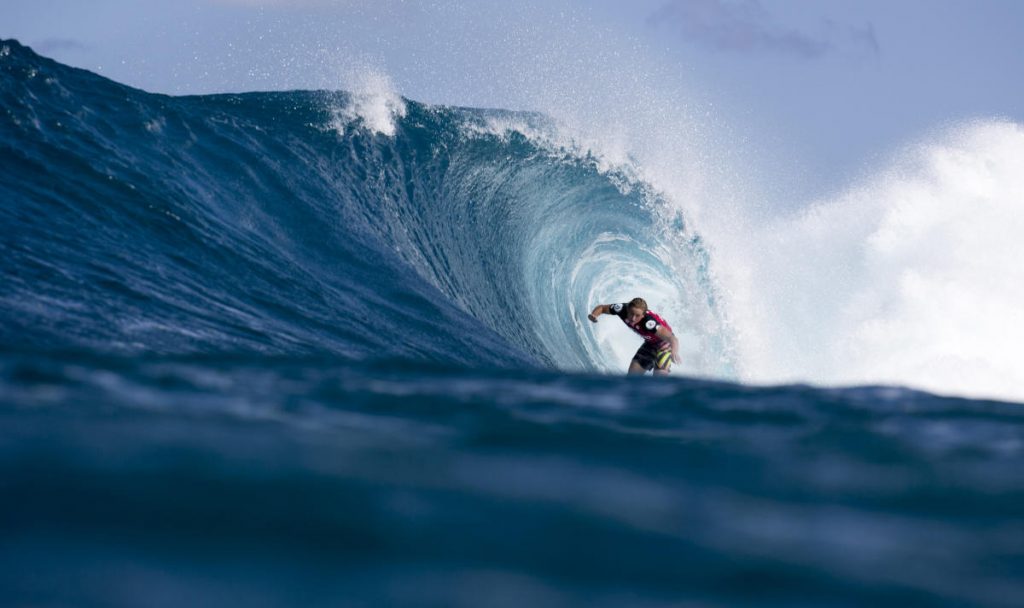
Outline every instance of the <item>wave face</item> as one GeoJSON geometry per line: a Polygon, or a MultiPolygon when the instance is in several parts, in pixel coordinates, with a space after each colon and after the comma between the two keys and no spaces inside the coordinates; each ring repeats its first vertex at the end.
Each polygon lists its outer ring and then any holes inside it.
{"type": "Polygon", "coordinates": [[[715,250],[690,218],[628,163],[613,165],[563,137],[550,119],[532,114],[425,106],[397,97],[382,79],[359,93],[301,92],[175,97],[147,94],[50,61],[11,41],[0,43],[0,305],[0,603],[14,605],[164,606],[291,605],[536,606],[805,605],[1020,605],[1024,599],[1020,505],[1024,503],[1024,419],[1019,405],[942,397],[896,388],[755,387],[674,377],[660,381],[619,377],[638,341],[616,322],[590,326],[583,317],[592,304],[644,295],[683,338],[683,372],[728,378],[770,369],[771,343],[786,341],[785,319],[746,303],[783,306],[796,292],[827,308],[830,289],[772,275],[773,261],[807,278],[790,247],[717,228],[715,250]],[[767,287],[723,271],[722,252],[747,262],[767,287]],[[769,249],[732,251],[730,245],[760,242],[769,249]],[[760,324],[779,320],[777,335],[760,324]]]}
{"type": "Polygon", "coordinates": [[[143,93],[46,61],[10,44],[4,61],[6,128],[3,134],[5,223],[13,229],[1,270],[11,281],[1,300],[13,313],[0,338],[6,345],[29,344],[118,352],[294,354],[324,352],[356,359],[426,359],[480,367],[538,365],[591,370],[615,367],[580,321],[596,302],[628,299],[652,277],[671,277],[663,301],[686,304],[674,321],[688,337],[692,371],[710,373],[725,369],[723,340],[701,320],[715,315],[699,262],[704,253],[695,235],[681,249],[688,275],[673,272],[668,236],[684,230],[681,222],[667,229],[652,208],[658,201],[622,174],[602,168],[597,161],[500,126],[508,121],[539,132],[545,128],[541,116],[427,107],[397,98],[309,92],[170,98],[143,93]]]}

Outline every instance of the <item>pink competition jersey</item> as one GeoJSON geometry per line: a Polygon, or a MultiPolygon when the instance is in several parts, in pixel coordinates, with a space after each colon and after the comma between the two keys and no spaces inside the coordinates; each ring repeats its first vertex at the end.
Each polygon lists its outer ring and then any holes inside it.
{"type": "Polygon", "coordinates": [[[623,322],[646,341],[650,343],[656,344],[667,341],[656,335],[658,327],[663,326],[670,331],[672,331],[671,326],[662,318],[656,313],[650,310],[646,311],[641,319],[636,324],[632,324],[628,321],[627,316],[628,304],[624,303],[610,305],[613,313],[620,317],[623,322]]]}

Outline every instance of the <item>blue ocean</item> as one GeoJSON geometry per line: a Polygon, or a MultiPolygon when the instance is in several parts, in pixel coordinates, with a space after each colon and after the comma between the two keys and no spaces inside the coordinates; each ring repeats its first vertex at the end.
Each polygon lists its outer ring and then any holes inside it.
{"type": "Polygon", "coordinates": [[[694,221],[639,174],[553,136],[557,129],[545,114],[426,105],[402,98],[385,99],[383,117],[354,92],[306,91],[171,97],[147,93],[40,56],[9,39],[0,51],[0,605],[37,607],[328,606],[1024,606],[1024,409],[1013,400],[937,394],[899,384],[756,382],[737,307],[715,271],[716,251],[694,221]],[[669,378],[624,377],[638,338],[611,316],[592,326],[585,316],[596,304],[627,301],[645,295],[681,337],[681,360],[669,378]]]}

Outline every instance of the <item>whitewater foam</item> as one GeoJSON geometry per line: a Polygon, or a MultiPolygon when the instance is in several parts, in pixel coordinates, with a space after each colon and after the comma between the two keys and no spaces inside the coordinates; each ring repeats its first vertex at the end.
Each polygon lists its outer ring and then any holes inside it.
{"type": "Polygon", "coordinates": [[[834,198],[816,202],[796,216],[780,218],[763,226],[745,224],[716,242],[717,267],[728,288],[732,317],[740,323],[739,343],[747,381],[762,382],[801,380],[829,384],[893,383],[970,396],[1024,399],[1024,372],[1018,363],[1024,356],[1024,270],[1019,261],[1024,258],[1024,176],[1019,167],[1024,154],[1024,127],[1011,122],[983,121],[963,125],[900,153],[890,169],[834,198]]]}

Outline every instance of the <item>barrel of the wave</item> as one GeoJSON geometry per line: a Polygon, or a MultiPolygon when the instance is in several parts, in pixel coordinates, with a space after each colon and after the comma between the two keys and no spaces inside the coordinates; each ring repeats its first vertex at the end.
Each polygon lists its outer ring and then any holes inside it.
{"type": "Polygon", "coordinates": [[[644,341],[632,359],[627,372],[630,375],[642,375],[651,370],[655,376],[670,374],[672,362],[679,363],[679,348],[678,341],[669,324],[659,315],[650,309],[643,298],[637,297],[626,303],[600,304],[595,307],[588,317],[591,322],[598,323],[598,317],[604,314],[610,314],[618,316],[626,326],[642,337],[644,341]]]}

